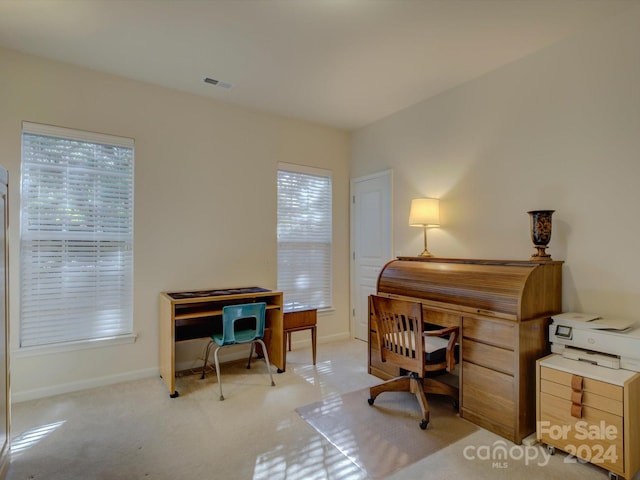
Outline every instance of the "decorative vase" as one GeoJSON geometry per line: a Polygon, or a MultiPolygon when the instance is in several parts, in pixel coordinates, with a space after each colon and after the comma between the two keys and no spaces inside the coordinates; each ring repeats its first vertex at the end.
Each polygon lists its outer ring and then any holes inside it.
{"type": "Polygon", "coordinates": [[[552,215],[555,210],[537,210],[526,212],[530,215],[531,223],[531,237],[536,251],[537,252],[531,255],[530,260],[551,260],[551,256],[545,251],[549,242],[550,242],[552,229],[552,215]]]}

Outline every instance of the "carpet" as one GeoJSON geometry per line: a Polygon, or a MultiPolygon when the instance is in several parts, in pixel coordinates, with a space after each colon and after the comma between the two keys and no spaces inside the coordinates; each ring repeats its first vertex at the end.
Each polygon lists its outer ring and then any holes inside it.
{"type": "Polygon", "coordinates": [[[424,458],[478,430],[476,426],[460,418],[447,397],[429,395],[430,421],[427,430],[420,430],[419,425],[421,416],[417,401],[412,394],[401,392],[385,392],[377,397],[373,406],[369,406],[367,402],[369,397],[368,388],[350,393],[339,395],[295,409],[299,415],[352,462],[367,474],[368,478],[383,478],[424,458]]]}

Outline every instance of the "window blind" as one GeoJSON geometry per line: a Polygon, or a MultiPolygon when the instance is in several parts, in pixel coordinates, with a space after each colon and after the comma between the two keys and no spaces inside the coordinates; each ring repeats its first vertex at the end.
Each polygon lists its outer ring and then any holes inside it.
{"type": "Polygon", "coordinates": [[[132,334],[133,325],[133,193],[134,147],[132,139],[104,135],[24,122],[22,131],[20,298],[20,347],[30,347],[100,339],[132,334]]]}
{"type": "Polygon", "coordinates": [[[278,289],[284,292],[285,303],[295,302],[320,309],[332,307],[331,271],[332,259],[332,178],[329,172],[286,164],[279,165],[277,185],[278,191],[277,226],[278,248],[278,289]]]}

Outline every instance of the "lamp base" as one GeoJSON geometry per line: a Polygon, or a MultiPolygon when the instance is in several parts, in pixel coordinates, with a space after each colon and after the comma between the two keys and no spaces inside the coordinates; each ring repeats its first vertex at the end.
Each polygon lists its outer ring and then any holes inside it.
{"type": "Polygon", "coordinates": [[[421,253],[418,255],[421,257],[432,257],[433,255],[426,249],[421,253]]]}

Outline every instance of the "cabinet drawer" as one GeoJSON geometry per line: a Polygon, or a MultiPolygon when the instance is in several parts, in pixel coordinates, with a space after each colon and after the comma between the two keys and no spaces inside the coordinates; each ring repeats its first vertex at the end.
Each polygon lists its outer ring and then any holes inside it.
{"type": "MultiPolygon", "coordinates": [[[[623,387],[607,383],[586,377],[583,377],[583,382],[582,391],[591,393],[614,400],[618,402],[623,402],[623,387]]],[[[571,388],[572,377],[576,376],[570,373],[546,367],[541,367],[540,372],[540,378],[555,383],[571,388]]]]}
{"type": "Polygon", "coordinates": [[[477,342],[464,338],[462,342],[462,358],[467,361],[493,369],[510,375],[514,375],[515,355],[513,351],[477,342]]]}
{"type": "Polygon", "coordinates": [[[317,321],[317,309],[310,309],[308,310],[304,310],[288,312],[285,312],[283,316],[283,327],[285,330],[298,328],[312,326],[316,325],[317,321]]]}
{"type": "Polygon", "coordinates": [[[470,410],[475,414],[496,423],[513,428],[514,418],[514,377],[468,362],[462,361],[462,380],[464,385],[462,391],[462,405],[465,410],[470,410]]]}
{"type": "Polygon", "coordinates": [[[620,474],[624,474],[624,456],[623,441],[624,435],[622,417],[583,405],[581,419],[571,416],[571,401],[567,400],[542,392],[540,396],[540,415],[538,427],[538,435],[541,441],[590,462],[620,474]]]}
{"type": "Polygon", "coordinates": [[[550,381],[545,379],[541,379],[540,384],[540,391],[568,401],[576,400],[576,395],[578,400],[576,403],[593,408],[619,416],[623,416],[623,402],[605,396],[599,395],[588,390],[584,390],[580,393],[578,392],[574,393],[570,386],[550,381]]]}
{"type": "Polygon", "coordinates": [[[515,325],[486,319],[481,319],[470,317],[463,317],[463,336],[470,339],[513,350],[515,345],[515,325]]]}

